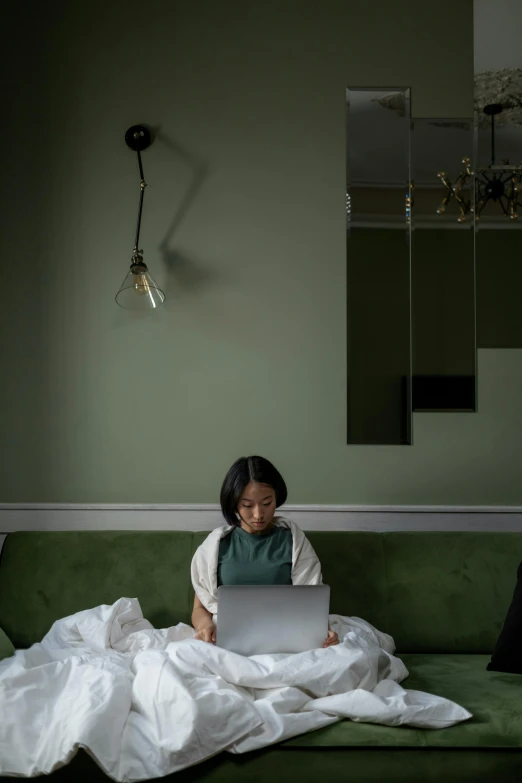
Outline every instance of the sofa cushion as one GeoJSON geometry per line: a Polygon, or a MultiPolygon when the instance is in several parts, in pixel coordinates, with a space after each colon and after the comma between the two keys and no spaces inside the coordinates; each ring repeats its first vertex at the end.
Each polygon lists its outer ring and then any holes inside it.
{"type": "Polygon", "coordinates": [[[340,746],[362,747],[369,746],[498,749],[522,748],[522,675],[497,673],[485,670],[490,657],[485,655],[446,654],[413,654],[400,656],[411,674],[402,684],[407,689],[426,691],[453,700],[470,711],[474,715],[470,720],[455,726],[438,730],[403,727],[387,727],[379,725],[357,723],[345,720],[315,732],[292,739],[283,744],[291,747],[340,746]]]}
{"type": "Polygon", "coordinates": [[[465,532],[417,532],[394,532],[382,534],[385,555],[387,594],[386,620],[381,629],[393,635],[398,651],[406,653],[492,653],[513,595],[518,565],[522,559],[522,537],[521,533],[465,532]]]}
{"type": "Polygon", "coordinates": [[[1,627],[0,629],[0,661],[6,658],[11,656],[16,651],[11,641],[1,627]]]}
{"type": "Polygon", "coordinates": [[[517,582],[514,592],[513,598],[505,619],[502,631],[496,644],[488,669],[494,671],[522,674],[522,562],[517,569],[517,582]]]}
{"type": "Polygon", "coordinates": [[[2,550],[0,572],[0,623],[16,647],[23,648],[41,640],[56,619],[102,604],[111,604],[122,596],[138,598],[145,617],[156,627],[168,627],[181,621],[190,622],[192,595],[189,570],[193,534],[185,532],[114,532],[110,531],[80,532],[45,532],[15,532],[7,536],[2,550]]]}

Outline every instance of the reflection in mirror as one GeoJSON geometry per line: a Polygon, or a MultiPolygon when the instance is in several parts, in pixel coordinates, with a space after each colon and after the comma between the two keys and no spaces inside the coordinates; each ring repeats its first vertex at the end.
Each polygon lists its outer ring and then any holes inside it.
{"type": "MultiPolygon", "coordinates": [[[[477,183],[478,200],[477,211],[480,215],[476,223],[477,301],[477,342],[479,348],[522,348],[522,318],[520,314],[520,293],[522,289],[522,215],[520,178],[522,173],[522,99],[516,100],[516,90],[511,95],[505,84],[506,76],[500,81],[494,72],[482,74],[476,81],[475,90],[476,103],[477,183]],[[503,87],[506,94],[499,92],[499,84],[503,87]],[[493,89],[489,83],[497,78],[493,89]],[[501,102],[491,104],[492,98],[501,102]]],[[[515,88],[519,90],[522,83],[522,71],[518,70],[515,88]]]]}
{"type": "Polygon", "coordinates": [[[476,404],[475,272],[473,218],[474,205],[472,164],[473,150],[473,120],[415,119],[412,123],[412,172],[414,183],[414,202],[412,224],[412,325],[413,351],[412,404],[415,411],[475,411],[476,404]]]}
{"type": "Polygon", "coordinates": [[[410,249],[410,92],[408,88],[382,89],[349,88],[346,92],[347,118],[347,179],[346,202],[347,232],[347,324],[348,378],[348,444],[412,444],[411,409],[411,309],[410,282],[411,272],[410,249]]]}

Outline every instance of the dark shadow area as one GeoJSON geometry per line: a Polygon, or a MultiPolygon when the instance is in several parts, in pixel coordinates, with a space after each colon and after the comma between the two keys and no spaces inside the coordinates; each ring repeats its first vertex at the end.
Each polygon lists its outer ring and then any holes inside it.
{"type": "Polygon", "coordinates": [[[412,405],[414,411],[433,412],[437,411],[472,412],[476,411],[476,380],[474,375],[455,376],[449,375],[412,375],[412,405]]]}
{"type": "Polygon", "coordinates": [[[46,358],[48,343],[47,312],[48,279],[53,277],[49,211],[49,193],[54,181],[50,152],[53,134],[56,130],[55,119],[48,110],[51,93],[49,64],[45,57],[48,28],[54,21],[55,12],[33,3],[6,3],[2,19],[5,38],[4,53],[9,66],[4,75],[3,135],[8,142],[2,158],[2,191],[0,211],[2,249],[8,282],[0,313],[0,327],[3,335],[1,359],[3,373],[0,388],[0,405],[4,414],[0,452],[0,500],[4,502],[35,502],[41,500],[48,463],[49,417],[46,402],[49,373],[46,358]]]}

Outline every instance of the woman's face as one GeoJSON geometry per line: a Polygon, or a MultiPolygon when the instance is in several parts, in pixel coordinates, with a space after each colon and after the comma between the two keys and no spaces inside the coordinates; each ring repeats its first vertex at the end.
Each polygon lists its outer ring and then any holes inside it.
{"type": "Polygon", "coordinates": [[[276,501],[275,492],[273,488],[267,485],[254,482],[250,482],[244,489],[239,501],[237,511],[241,519],[241,528],[247,532],[254,534],[259,534],[265,532],[271,527],[276,507],[276,501]]]}

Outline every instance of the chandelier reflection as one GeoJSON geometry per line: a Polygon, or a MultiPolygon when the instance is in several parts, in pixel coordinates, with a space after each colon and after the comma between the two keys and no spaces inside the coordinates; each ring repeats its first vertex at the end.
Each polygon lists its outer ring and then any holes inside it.
{"type": "Polygon", "coordinates": [[[495,147],[495,117],[503,111],[502,104],[489,104],[482,109],[486,115],[491,118],[491,161],[489,166],[472,169],[470,157],[463,158],[462,163],[464,167],[453,184],[445,172],[439,172],[438,176],[448,192],[437,210],[438,215],[444,214],[449,203],[454,198],[459,208],[458,223],[466,222],[468,215],[475,215],[476,221],[480,218],[487,205],[492,202],[498,205],[506,217],[514,222],[520,217],[516,209],[522,206],[520,199],[522,170],[522,165],[512,165],[506,158],[501,165],[496,165],[495,147]],[[475,186],[473,194],[473,181],[475,186]]]}

